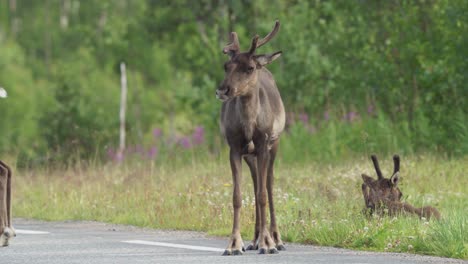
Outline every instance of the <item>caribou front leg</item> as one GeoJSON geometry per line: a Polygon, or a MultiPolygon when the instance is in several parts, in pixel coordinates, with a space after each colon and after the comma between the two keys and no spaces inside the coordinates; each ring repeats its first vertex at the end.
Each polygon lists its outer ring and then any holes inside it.
{"type": "Polygon", "coordinates": [[[233,226],[231,237],[228,246],[222,255],[241,255],[243,251],[245,251],[242,240],[240,232],[240,212],[242,204],[241,189],[240,185],[241,183],[241,155],[240,151],[234,150],[231,147],[230,154],[230,163],[232,172],[233,184],[233,207],[234,211],[233,226]]]}
{"type": "Polygon", "coordinates": [[[0,246],[8,246],[10,237],[11,239],[15,234],[14,230],[11,225],[11,214],[10,209],[11,203],[11,171],[7,165],[0,161],[0,246]]]}
{"type": "Polygon", "coordinates": [[[7,167],[8,172],[7,193],[7,210],[8,224],[9,230],[11,237],[16,237],[16,232],[13,226],[12,222],[11,203],[12,205],[11,198],[11,192],[12,186],[11,188],[12,182],[12,173],[11,168],[2,162],[3,165],[7,167]]]}
{"type": "Polygon", "coordinates": [[[268,135],[265,140],[260,145],[258,151],[257,161],[258,165],[257,188],[257,193],[256,198],[260,208],[260,219],[259,246],[259,254],[272,253],[270,254],[278,253],[278,251],[267,227],[266,218],[267,192],[267,188],[266,184],[267,180],[267,166],[269,162],[268,139],[268,135]]]}

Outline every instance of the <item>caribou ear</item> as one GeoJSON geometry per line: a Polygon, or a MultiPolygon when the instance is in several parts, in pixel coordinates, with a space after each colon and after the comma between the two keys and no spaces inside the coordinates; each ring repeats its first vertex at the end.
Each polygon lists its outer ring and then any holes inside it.
{"type": "Polygon", "coordinates": [[[255,55],[254,58],[254,59],[259,66],[264,66],[272,62],[281,56],[282,52],[283,51],[279,51],[271,54],[255,55]]]}
{"type": "Polygon", "coordinates": [[[363,180],[365,184],[370,185],[375,181],[373,178],[365,174],[363,174],[361,175],[363,180]]]}
{"type": "Polygon", "coordinates": [[[399,182],[399,172],[394,173],[391,177],[390,180],[393,185],[393,187],[397,187],[397,186],[399,182]]]}

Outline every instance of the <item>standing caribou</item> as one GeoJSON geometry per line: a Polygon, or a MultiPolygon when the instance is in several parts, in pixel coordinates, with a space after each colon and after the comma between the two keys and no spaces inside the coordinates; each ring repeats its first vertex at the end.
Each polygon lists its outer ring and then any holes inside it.
{"type": "Polygon", "coordinates": [[[234,212],[232,232],[229,243],[223,255],[240,255],[245,250],[240,232],[240,212],[242,203],[241,192],[241,171],[242,157],[250,168],[255,193],[256,219],[254,237],[247,250],[254,250],[259,249],[259,254],[278,253],[278,250],[285,250],[276,222],[273,198],[273,166],[278,148],[279,138],[285,126],[285,111],[281,97],[272,74],[264,67],[281,56],[281,51],[270,54],[257,55],[255,50],[270,41],[278,32],[280,24],[277,20],[273,29],[265,38],[259,40],[258,34],[253,38],[249,50],[245,52],[240,52],[239,41],[236,32],[231,32],[231,42],[222,51],[231,58],[224,64],[225,78],[216,90],[216,97],[223,102],[221,111],[220,124],[221,130],[230,148],[230,160],[233,182],[233,206],[234,212]],[[269,203],[270,217],[270,229],[267,228],[266,216],[267,194],[269,203]]]}
{"type": "Polygon", "coordinates": [[[0,160],[0,246],[8,246],[9,242],[9,239],[15,236],[15,232],[12,226],[11,211],[11,170],[5,163],[0,160]]]}

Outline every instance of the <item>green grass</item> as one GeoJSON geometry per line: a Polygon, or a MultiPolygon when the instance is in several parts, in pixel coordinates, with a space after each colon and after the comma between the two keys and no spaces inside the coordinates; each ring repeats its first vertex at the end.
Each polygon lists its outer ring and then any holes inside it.
{"type": "MultiPolygon", "coordinates": [[[[441,221],[425,221],[411,216],[392,218],[367,218],[360,214],[364,204],[360,189],[361,173],[375,174],[370,161],[364,158],[332,163],[287,163],[281,160],[277,164],[276,179],[274,193],[280,230],[285,241],[376,251],[407,252],[468,259],[468,236],[467,223],[468,195],[467,158],[450,159],[419,155],[421,156],[402,157],[402,179],[400,187],[406,201],[416,206],[431,205],[439,209],[443,217],[441,221]]],[[[187,163],[149,163],[133,161],[126,164],[80,165],[65,169],[41,169],[18,171],[14,176],[14,216],[50,220],[92,220],[156,228],[198,230],[214,235],[228,236],[232,223],[232,181],[226,153],[222,153],[221,157],[209,159],[192,157],[187,163]]],[[[245,241],[252,239],[254,218],[253,188],[246,164],[243,164],[243,189],[242,234],[245,241]]],[[[390,157],[381,157],[381,167],[388,176],[393,165],[390,157]]]]}

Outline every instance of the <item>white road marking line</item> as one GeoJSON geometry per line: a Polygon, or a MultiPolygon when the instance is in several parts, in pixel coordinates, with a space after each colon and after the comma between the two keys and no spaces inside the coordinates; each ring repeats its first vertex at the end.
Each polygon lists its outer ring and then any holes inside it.
{"type": "Polygon", "coordinates": [[[42,231],[26,230],[19,229],[15,229],[15,233],[18,234],[28,234],[32,235],[41,234],[50,234],[50,232],[42,231]]]}
{"type": "Polygon", "coordinates": [[[194,246],[181,244],[168,243],[139,240],[128,240],[126,241],[121,241],[124,243],[137,244],[148,245],[165,247],[178,248],[195,250],[204,251],[224,252],[224,249],[211,247],[198,246],[194,246]]]}

